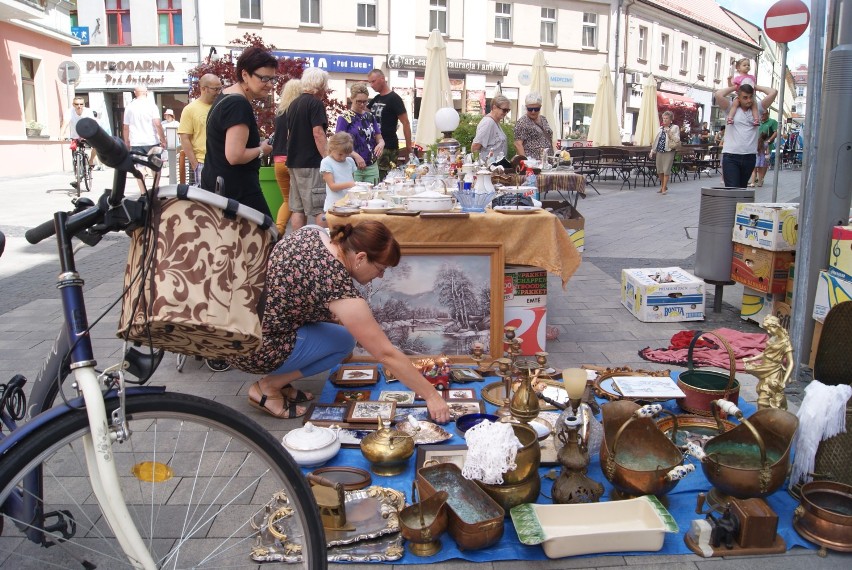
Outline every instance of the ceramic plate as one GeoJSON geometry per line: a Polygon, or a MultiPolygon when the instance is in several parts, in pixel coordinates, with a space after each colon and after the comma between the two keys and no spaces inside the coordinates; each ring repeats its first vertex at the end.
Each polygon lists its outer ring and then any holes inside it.
{"type": "Polygon", "coordinates": [[[387,212],[396,208],[397,207],[392,205],[390,206],[373,208],[371,207],[361,207],[360,210],[362,213],[373,214],[382,214],[387,212]]]}
{"type": "Polygon", "coordinates": [[[343,217],[349,216],[360,213],[360,209],[353,207],[338,207],[330,209],[330,213],[336,216],[343,217]]]}
{"type": "Polygon", "coordinates": [[[541,208],[536,206],[495,206],[492,210],[505,214],[511,214],[518,215],[533,214],[541,210],[541,208]]]}

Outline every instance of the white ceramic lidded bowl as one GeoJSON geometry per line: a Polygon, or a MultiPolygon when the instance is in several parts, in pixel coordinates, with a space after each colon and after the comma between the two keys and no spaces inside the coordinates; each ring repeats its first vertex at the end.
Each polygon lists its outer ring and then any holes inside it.
{"type": "Polygon", "coordinates": [[[404,200],[405,208],[411,210],[418,210],[426,212],[432,211],[441,212],[445,212],[451,210],[453,206],[452,197],[448,195],[435,191],[426,191],[415,195],[406,197],[404,200]]]}
{"type": "Polygon", "coordinates": [[[328,428],[316,426],[310,422],[306,422],[304,427],[292,430],[282,437],[283,446],[300,466],[311,467],[322,465],[335,456],[340,451],[340,442],[338,436],[339,428],[328,428]]]}

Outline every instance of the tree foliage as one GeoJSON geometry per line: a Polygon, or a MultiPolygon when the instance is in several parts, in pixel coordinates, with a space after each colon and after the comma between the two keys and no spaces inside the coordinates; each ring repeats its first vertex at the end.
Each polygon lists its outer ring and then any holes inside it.
{"type": "MultiPolygon", "coordinates": [[[[279,78],[273,95],[267,99],[251,101],[262,138],[270,137],[274,131],[276,100],[276,96],[280,94],[284,86],[290,79],[301,78],[306,66],[306,60],[299,58],[278,58],[277,71],[279,78]]],[[[216,60],[208,58],[195,67],[189,70],[190,84],[189,99],[196,99],[200,94],[199,78],[205,74],[210,73],[219,76],[225,87],[232,85],[236,80],[236,59],[229,51],[216,60]]],[[[278,48],[272,44],[268,44],[257,34],[246,33],[242,37],[232,41],[231,45],[239,49],[255,46],[272,52],[278,48]]],[[[330,91],[323,99],[329,119],[329,130],[333,132],[337,117],[347,108],[339,101],[330,97],[330,91]]]]}

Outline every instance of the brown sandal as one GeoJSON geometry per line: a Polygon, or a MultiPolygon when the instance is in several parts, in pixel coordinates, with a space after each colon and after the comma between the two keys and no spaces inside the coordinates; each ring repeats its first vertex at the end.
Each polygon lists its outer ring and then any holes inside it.
{"type": "Polygon", "coordinates": [[[315,395],[303,391],[289,384],[282,387],[280,391],[284,399],[288,400],[291,404],[299,404],[312,401],[315,399],[315,395]],[[290,391],[295,389],[295,393],[290,391]]]}
{"type": "Polygon", "coordinates": [[[303,416],[307,412],[306,408],[302,413],[298,413],[299,406],[282,395],[281,397],[271,397],[264,394],[258,382],[253,384],[261,395],[259,402],[254,401],[249,393],[248,402],[251,407],[262,411],[274,417],[281,419],[291,419],[303,416]],[[283,400],[286,404],[282,410],[277,413],[266,407],[265,404],[269,400],[283,400]]]}

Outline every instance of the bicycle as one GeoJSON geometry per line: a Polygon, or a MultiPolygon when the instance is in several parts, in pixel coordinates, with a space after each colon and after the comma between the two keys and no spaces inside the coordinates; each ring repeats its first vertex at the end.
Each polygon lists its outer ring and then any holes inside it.
{"type": "Polygon", "coordinates": [[[146,213],[154,191],[134,200],[123,198],[127,172],[141,179],[137,164],[156,170],[152,190],[158,189],[160,158],[130,154],[119,139],[108,136],[92,119],[82,119],[76,128],[96,148],[104,164],[115,169],[113,185],[97,202],[76,198],[73,212],[56,212],[53,220],[25,232],[30,244],[56,235],[61,269],[58,281],[65,319],[53,346],[34,381],[28,403],[22,388],[27,379],[19,375],[10,380],[0,395],[0,427],[10,431],[0,434],[0,553],[3,564],[33,567],[57,566],[159,568],[246,566],[252,546],[271,533],[285,544],[297,568],[327,569],[326,537],[313,496],[301,470],[277,440],[257,423],[232,408],[196,396],[167,392],[164,387],[145,386],[165,353],[126,346],[122,362],[97,373],[80,276],[76,271],[72,236],[92,246],[107,232],[128,230],[150,222],[146,213]],[[269,500],[283,491],[289,502],[289,510],[269,512],[269,500]],[[288,536],[283,537],[277,525],[286,516],[288,536]],[[63,388],[62,381],[73,372],[74,383],[63,388]]]}
{"type": "Polygon", "coordinates": [[[85,140],[81,138],[71,140],[70,146],[72,153],[72,162],[75,178],[75,182],[71,184],[76,191],[78,198],[83,190],[81,186],[85,186],[85,191],[90,192],[92,185],[92,167],[89,162],[89,159],[85,151],[86,145],[85,140]]]}

